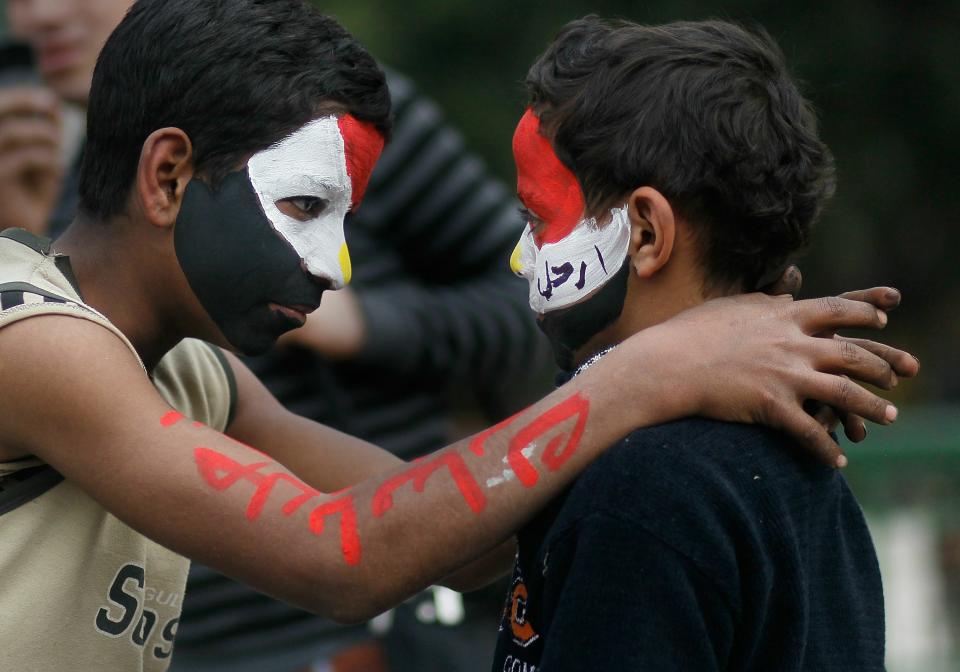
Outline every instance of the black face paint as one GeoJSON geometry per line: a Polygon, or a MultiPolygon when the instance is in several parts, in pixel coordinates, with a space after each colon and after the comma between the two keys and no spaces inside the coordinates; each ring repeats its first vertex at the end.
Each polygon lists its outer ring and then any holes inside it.
{"type": "Polygon", "coordinates": [[[175,252],[190,286],[200,302],[230,344],[244,354],[262,354],[285,332],[300,326],[300,322],[268,307],[268,303],[294,307],[316,308],[329,283],[306,272],[298,255],[272,226],[262,209],[246,168],[226,175],[215,191],[197,178],[187,184],[174,232],[175,252]]]}
{"type": "Polygon", "coordinates": [[[557,365],[565,371],[573,368],[576,351],[582,347],[594,336],[614,323],[621,315],[626,297],[630,268],[630,259],[628,256],[619,270],[593,295],[587,299],[568,307],[549,312],[538,318],[538,326],[550,342],[557,365]]]}

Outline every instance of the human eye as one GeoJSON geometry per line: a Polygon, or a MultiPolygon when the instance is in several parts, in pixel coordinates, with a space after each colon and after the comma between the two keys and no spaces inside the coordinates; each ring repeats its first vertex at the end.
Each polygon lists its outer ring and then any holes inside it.
{"type": "Polygon", "coordinates": [[[328,201],[322,198],[313,196],[293,196],[287,198],[281,199],[276,202],[276,206],[282,213],[300,221],[308,221],[316,218],[322,214],[327,207],[328,201]]]}
{"type": "Polygon", "coordinates": [[[530,233],[534,236],[535,240],[539,240],[543,233],[545,223],[531,211],[525,207],[520,206],[518,209],[521,216],[528,226],[530,233]]]}

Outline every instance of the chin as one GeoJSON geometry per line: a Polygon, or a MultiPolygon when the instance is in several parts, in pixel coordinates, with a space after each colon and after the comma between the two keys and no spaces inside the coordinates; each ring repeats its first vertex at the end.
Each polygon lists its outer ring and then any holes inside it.
{"type": "Polygon", "coordinates": [[[268,309],[264,306],[245,314],[243,318],[221,326],[221,331],[231,350],[245,356],[256,356],[264,354],[274,347],[281,336],[289,331],[299,327],[300,323],[268,309]]]}

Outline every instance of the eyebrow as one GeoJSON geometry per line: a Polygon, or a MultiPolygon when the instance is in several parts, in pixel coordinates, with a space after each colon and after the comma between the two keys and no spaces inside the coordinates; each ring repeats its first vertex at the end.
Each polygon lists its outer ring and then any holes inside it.
{"type": "MultiPolygon", "coordinates": [[[[307,174],[296,174],[287,177],[290,183],[288,188],[303,188],[329,191],[336,192],[346,192],[346,186],[324,179],[319,179],[307,174]]],[[[298,195],[309,195],[307,194],[295,194],[298,195]]]]}

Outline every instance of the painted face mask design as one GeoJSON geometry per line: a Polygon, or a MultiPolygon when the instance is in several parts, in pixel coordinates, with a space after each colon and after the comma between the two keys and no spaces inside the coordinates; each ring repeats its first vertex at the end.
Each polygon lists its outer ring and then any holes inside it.
{"type": "Polygon", "coordinates": [[[584,220],[585,200],[577,178],[558,158],[549,141],[540,134],[539,120],[529,108],[518,126],[512,142],[518,174],[518,197],[541,223],[534,231],[526,228],[511,258],[511,269],[529,282],[529,304],[538,315],[538,325],[550,341],[557,364],[564,369],[572,368],[579,350],[596,334],[615,322],[622,312],[629,275],[628,251],[630,230],[626,207],[611,209],[609,222],[600,227],[595,219],[584,220]]]}
{"type": "Polygon", "coordinates": [[[323,290],[342,287],[350,281],[351,266],[343,229],[344,216],[359,205],[371,173],[383,146],[383,136],[371,125],[348,116],[316,118],[276,144],[252,156],[245,168],[227,175],[215,190],[196,178],[187,185],[174,233],[175,250],[190,286],[227,340],[242,353],[253,354],[267,350],[283,332],[302,325],[306,313],[318,307],[323,290]],[[298,214],[297,218],[281,210],[277,202],[282,202],[298,214]]]}
{"type": "Polygon", "coordinates": [[[529,302],[532,310],[539,314],[544,314],[574,305],[593,293],[609,281],[625,262],[629,245],[630,229],[626,206],[610,210],[610,221],[600,226],[595,218],[582,219],[585,207],[582,191],[576,177],[558,158],[549,141],[539,133],[539,119],[528,109],[514,134],[513,147],[518,174],[518,195],[528,210],[542,222],[536,233],[529,229],[525,230],[511,258],[511,269],[530,283],[529,302]]]}
{"type": "Polygon", "coordinates": [[[363,126],[348,114],[340,119],[332,116],[317,119],[307,124],[277,144],[254,155],[248,162],[250,179],[265,214],[279,234],[287,240],[304,262],[307,273],[330,280],[333,289],[341,288],[350,282],[351,266],[342,224],[348,211],[359,204],[371,170],[382,148],[382,140],[377,147],[376,139],[363,132],[363,126]],[[299,202],[318,208],[317,216],[304,221],[287,215],[278,208],[277,202],[297,196],[299,202]],[[347,138],[353,141],[348,153],[347,138]],[[354,183],[350,175],[361,177],[354,183]],[[351,165],[348,157],[355,157],[351,165]]]}

